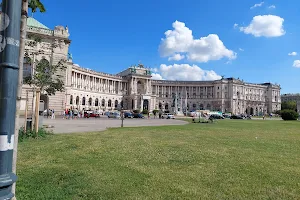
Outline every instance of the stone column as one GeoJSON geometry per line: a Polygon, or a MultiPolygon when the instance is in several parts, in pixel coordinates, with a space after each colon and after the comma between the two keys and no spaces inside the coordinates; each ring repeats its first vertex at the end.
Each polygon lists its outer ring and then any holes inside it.
{"type": "Polygon", "coordinates": [[[142,96],[140,97],[141,101],[141,106],[140,104],[141,108],[141,112],[143,109],[143,97],[142,96]]]}
{"type": "Polygon", "coordinates": [[[137,107],[137,97],[135,97],[134,100],[134,108],[136,111],[137,107]]]}

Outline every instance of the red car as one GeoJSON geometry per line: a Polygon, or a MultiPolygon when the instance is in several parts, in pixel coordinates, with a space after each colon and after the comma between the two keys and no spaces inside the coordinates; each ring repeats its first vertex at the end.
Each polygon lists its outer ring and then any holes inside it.
{"type": "Polygon", "coordinates": [[[88,112],[84,112],[84,117],[87,118],[93,117],[96,118],[100,118],[100,114],[92,111],[86,111],[88,112]]]}

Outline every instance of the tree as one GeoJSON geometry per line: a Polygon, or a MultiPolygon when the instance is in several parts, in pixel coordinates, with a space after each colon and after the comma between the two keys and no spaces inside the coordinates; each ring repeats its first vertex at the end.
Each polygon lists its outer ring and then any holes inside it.
{"type": "Polygon", "coordinates": [[[292,110],[296,111],[297,109],[297,105],[296,101],[288,101],[286,102],[282,102],[281,106],[281,110],[292,110]]]}
{"type": "Polygon", "coordinates": [[[37,64],[35,68],[35,73],[31,76],[33,77],[25,77],[24,82],[29,85],[32,86],[42,93],[46,93],[48,95],[54,95],[58,91],[63,92],[64,90],[64,83],[61,78],[63,77],[61,76],[56,73],[60,70],[64,70],[65,68],[64,64],[61,60],[57,65],[52,65],[45,59],[40,60],[42,61],[37,61],[37,64]]]}
{"type": "MultiPolygon", "coordinates": [[[[41,2],[40,0],[30,0],[29,4],[27,0],[22,0],[21,20],[20,35],[20,40],[19,61],[19,67],[18,88],[17,94],[16,109],[15,123],[14,140],[14,144],[13,161],[13,165],[12,167],[13,173],[16,173],[17,155],[18,140],[19,130],[19,118],[21,102],[22,95],[23,75],[23,64],[25,48],[25,44],[27,29],[27,25],[28,9],[29,7],[34,14],[38,8],[41,12],[45,12],[46,10],[44,6],[41,2]]],[[[12,191],[13,194],[15,194],[15,184],[13,184],[12,191]]]]}

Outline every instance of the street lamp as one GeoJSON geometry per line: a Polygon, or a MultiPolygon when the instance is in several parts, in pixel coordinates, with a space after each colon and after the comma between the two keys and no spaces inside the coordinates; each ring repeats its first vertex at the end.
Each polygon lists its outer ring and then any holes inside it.
{"type": "Polygon", "coordinates": [[[121,127],[123,127],[124,123],[124,116],[123,107],[121,107],[121,127]]]}

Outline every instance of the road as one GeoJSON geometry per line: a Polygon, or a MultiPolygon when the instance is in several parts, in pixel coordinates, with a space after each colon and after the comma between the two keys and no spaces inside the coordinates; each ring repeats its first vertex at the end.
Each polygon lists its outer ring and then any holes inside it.
{"type": "MultiPolygon", "coordinates": [[[[121,119],[110,119],[106,117],[96,118],[91,118],[87,119],[83,118],[78,119],[68,120],[60,118],[56,119],[51,119],[43,118],[43,125],[50,125],[55,127],[46,129],[52,130],[54,134],[67,133],[86,132],[103,131],[111,127],[121,127],[121,119]]],[[[188,123],[186,121],[170,119],[124,119],[124,127],[129,127],[152,126],[175,125],[183,125],[188,123]]],[[[24,118],[21,118],[20,122],[20,126],[23,126],[24,122],[24,118]]]]}

